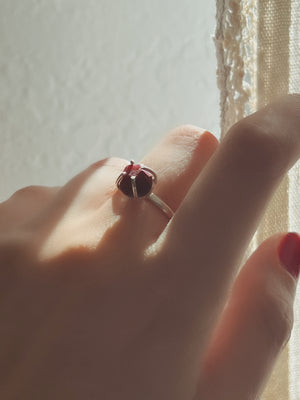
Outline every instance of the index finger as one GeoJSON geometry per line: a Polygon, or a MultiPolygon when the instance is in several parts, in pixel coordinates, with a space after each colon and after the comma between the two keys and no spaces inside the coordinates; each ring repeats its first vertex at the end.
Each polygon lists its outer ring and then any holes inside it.
{"type": "Polygon", "coordinates": [[[300,95],[288,95],[235,124],[220,143],[218,148],[192,186],[184,200],[166,229],[159,255],[167,259],[165,266],[169,272],[169,276],[175,279],[180,287],[181,301],[189,301],[201,316],[201,311],[208,308],[211,317],[223,306],[225,297],[243,255],[275,190],[286,172],[293,166],[300,156],[300,95]]]}

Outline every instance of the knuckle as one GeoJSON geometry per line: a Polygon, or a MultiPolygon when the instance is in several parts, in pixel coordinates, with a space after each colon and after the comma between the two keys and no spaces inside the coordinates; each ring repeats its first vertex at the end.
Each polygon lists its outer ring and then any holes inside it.
{"type": "Polygon", "coordinates": [[[88,168],[94,170],[95,170],[101,167],[109,160],[111,159],[109,158],[106,158],[99,160],[90,164],[88,168]]]}
{"type": "Polygon", "coordinates": [[[269,341],[271,337],[272,342],[276,348],[282,348],[288,341],[290,337],[293,326],[293,322],[294,318],[293,313],[293,309],[289,301],[286,300],[279,296],[274,293],[270,294],[265,293],[262,297],[259,303],[259,307],[260,313],[259,312],[260,325],[266,336],[269,341]]]}
{"type": "Polygon", "coordinates": [[[272,135],[272,131],[267,125],[255,123],[251,118],[245,118],[230,128],[228,134],[227,142],[234,152],[234,157],[236,157],[240,167],[244,170],[249,170],[263,174],[274,176],[280,176],[284,167],[285,161],[284,147],[276,135],[272,135]]]}
{"type": "Polygon", "coordinates": [[[20,196],[35,195],[41,193],[45,188],[41,186],[35,185],[31,185],[19,189],[13,194],[14,198],[16,196],[20,196]]]}
{"type": "Polygon", "coordinates": [[[103,159],[102,159],[95,162],[91,164],[90,165],[88,168],[93,171],[94,169],[95,171],[104,166],[112,167],[120,169],[120,165],[124,165],[124,163],[128,163],[128,161],[124,159],[117,157],[108,157],[103,159]]]}
{"type": "Polygon", "coordinates": [[[168,138],[166,139],[172,143],[181,145],[187,142],[193,142],[198,140],[201,135],[205,132],[205,130],[199,127],[189,124],[178,125],[174,130],[173,129],[167,137],[168,138]]]}

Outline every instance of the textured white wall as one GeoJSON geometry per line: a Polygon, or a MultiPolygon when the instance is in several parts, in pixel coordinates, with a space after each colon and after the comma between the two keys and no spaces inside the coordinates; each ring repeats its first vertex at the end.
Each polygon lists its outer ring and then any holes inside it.
{"type": "Polygon", "coordinates": [[[137,160],[158,141],[160,137],[173,127],[185,123],[195,124],[210,130],[219,138],[219,114],[215,51],[212,37],[215,27],[215,2],[202,0],[0,0],[0,165],[1,173],[0,200],[4,200],[19,188],[30,184],[45,185],[62,185],[75,174],[96,160],[112,155],[137,160]]]}

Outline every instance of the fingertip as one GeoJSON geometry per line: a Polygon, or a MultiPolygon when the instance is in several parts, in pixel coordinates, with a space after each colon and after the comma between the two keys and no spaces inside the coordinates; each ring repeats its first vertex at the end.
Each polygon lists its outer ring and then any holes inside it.
{"type": "Polygon", "coordinates": [[[201,136],[201,138],[202,138],[206,140],[211,143],[211,145],[215,148],[217,148],[220,142],[219,141],[216,136],[209,131],[208,130],[204,130],[201,136]]]}
{"type": "Polygon", "coordinates": [[[297,280],[299,275],[300,265],[300,237],[298,233],[294,232],[288,232],[287,234],[283,235],[278,246],[278,254],[280,262],[283,268],[287,271],[297,280]]]}

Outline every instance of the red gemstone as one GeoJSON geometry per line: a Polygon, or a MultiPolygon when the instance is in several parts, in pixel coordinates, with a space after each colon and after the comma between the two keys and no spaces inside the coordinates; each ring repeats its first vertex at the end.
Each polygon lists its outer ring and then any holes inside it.
{"type": "Polygon", "coordinates": [[[131,174],[131,176],[137,175],[141,168],[141,165],[139,164],[131,164],[127,165],[124,169],[124,173],[125,172],[129,174],[131,174]]]}
{"type": "Polygon", "coordinates": [[[153,175],[148,171],[144,170],[140,164],[130,164],[124,168],[125,175],[122,176],[119,183],[119,188],[126,196],[130,197],[134,197],[131,177],[135,175],[135,182],[137,190],[137,197],[143,197],[150,193],[152,188],[153,180],[153,175]]]}

